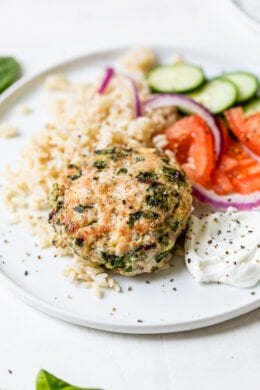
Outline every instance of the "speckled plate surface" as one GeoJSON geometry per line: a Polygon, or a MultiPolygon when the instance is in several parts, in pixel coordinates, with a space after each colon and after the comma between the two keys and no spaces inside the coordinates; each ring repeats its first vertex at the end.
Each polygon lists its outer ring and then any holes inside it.
{"type": "MultiPolygon", "coordinates": [[[[233,318],[260,307],[260,285],[250,289],[239,289],[217,284],[201,285],[196,283],[186,269],[182,258],[175,258],[174,267],[154,274],[132,278],[115,277],[122,287],[123,293],[107,291],[103,299],[98,299],[93,293],[77,284],[72,284],[60,273],[71,260],[67,258],[60,259],[55,258],[52,249],[42,250],[35,246],[35,240],[20,225],[8,226],[10,216],[0,202],[0,282],[11,288],[16,295],[31,306],[48,314],[73,323],[104,330],[127,333],[167,333],[193,329],[211,325],[233,318]]],[[[119,49],[83,56],[61,64],[31,78],[21,80],[0,97],[0,122],[7,120],[18,126],[21,131],[21,137],[0,141],[0,169],[14,160],[25,141],[47,121],[42,105],[43,92],[41,86],[47,73],[57,72],[66,74],[73,80],[87,80],[108,65],[115,65],[123,50],[119,49]],[[24,116],[16,110],[20,104],[28,104],[35,111],[30,115],[24,116]]],[[[212,76],[224,70],[237,69],[237,63],[232,64],[232,60],[224,59],[186,49],[160,47],[155,49],[162,60],[168,62],[176,53],[203,66],[208,75],[212,76]]],[[[239,67],[245,69],[258,70],[241,63],[239,67]]]]}

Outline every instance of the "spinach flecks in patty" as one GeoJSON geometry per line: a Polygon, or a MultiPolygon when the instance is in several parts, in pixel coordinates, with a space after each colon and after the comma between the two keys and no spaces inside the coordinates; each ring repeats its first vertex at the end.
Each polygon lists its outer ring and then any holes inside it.
{"type": "Polygon", "coordinates": [[[87,209],[91,209],[95,207],[92,205],[82,205],[80,204],[76,206],[72,209],[78,213],[82,213],[87,209]]]}
{"type": "Polygon", "coordinates": [[[88,226],[90,226],[98,222],[99,221],[95,219],[93,220],[90,222],[89,222],[88,226]]]}
{"type": "Polygon", "coordinates": [[[114,254],[112,254],[105,252],[101,252],[101,256],[103,260],[107,263],[109,263],[112,267],[113,268],[124,267],[124,256],[118,256],[114,254]]]}
{"type": "Polygon", "coordinates": [[[156,213],[151,211],[145,212],[144,212],[140,210],[140,211],[135,212],[130,214],[129,217],[128,222],[127,222],[130,227],[133,227],[136,221],[140,220],[141,216],[142,217],[146,219],[155,220],[159,218],[159,214],[156,213]]]}
{"type": "Polygon", "coordinates": [[[178,170],[177,169],[165,166],[162,169],[164,174],[169,181],[174,182],[180,182],[185,183],[186,181],[185,176],[178,170]]]}
{"type": "Polygon", "coordinates": [[[169,237],[168,233],[166,234],[165,234],[159,237],[158,241],[165,246],[166,245],[168,245],[169,241],[169,237]]]}
{"type": "Polygon", "coordinates": [[[57,213],[58,210],[54,209],[49,213],[48,217],[48,221],[50,224],[53,218],[57,213]]]}
{"type": "Polygon", "coordinates": [[[117,171],[117,175],[121,174],[125,174],[128,173],[128,169],[123,167],[121,168],[117,171]]]}
{"type": "Polygon", "coordinates": [[[155,256],[155,259],[157,263],[158,263],[167,256],[168,256],[169,252],[170,254],[171,248],[170,250],[166,250],[162,252],[155,256]]]}
{"type": "Polygon", "coordinates": [[[48,221],[50,222],[54,216],[58,213],[59,210],[63,208],[64,204],[64,192],[62,187],[61,187],[56,183],[55,183],[52,188],[52,190],[49,196],[49,203],[52,208],[52,210],[49,214],[49,218],[48,221]]]}
{"type": "Polygon", "coordinates": [[[152,212],[146,212],[143,214],[143,218],[148,219],[155,220],[159,218],[159,214],[156,213],[151,211],[152,212]]]}
{"type": "Polygon", "coordinates": [[[58,200],[56,210],[57,208],[57,211],[61,209],[62,208],[64,204],[64,200],[58,200]]]}
{"type": "Polygon", "coordinates": [[[109,155],[112,161],[118,161],[118,159],[128,156],[128,152],[129,153],[133,152],[131,148],[120,148],[120,149],[116,147],[111,147],[109,148],[96,150],[96,151],[93,152],[98,155],[109,155]]]}
{"type": "Polygon", "coordinates": [[[126,272],[132,272],[133,271],[133,267],[130,265],[131,266],[127,266],[125,269],[126,272]]]}
{"type": "Polygon", "coordinates": [[[52,188],[52,191],[51,191],[49,199],[52,201],[56,202],[57,201],[61,191],[59,185],[56,183],[55,183],[52,188]]]}
{"type": "Polygon", "coordinates": [[[77,168],[76,171],[71,174],[70,173],[67,177],[72,181],[76,180],[82,176],[82,170],[77,168]]]}
{"type": "Polygon", "coordinates": [[[83,247],[84,243],[84,239],[82,238],[76,238],[75,243],[75,245],[80,246],[78,247],[83,247]]]}
{"type": "Polygon", "coordinates": [[[161,161],[168,165],[169,165],[170,161],[170,159],[166,157],[162,157],[164,158],[161,158],[161,161]]]}
{"type": "Polygon", "coordinates": [[[105,168],[106,166],[106,162],[102,160],[98,160],[94,162],[93,165],[95,167],[99,170],[101,170],[105,168]]]}
{"type": "Polygon", "coordinates": [[[136,177],[138,180],[139,181],[145,183],[151,183],[157,179],[158,179],[158,175],[155,172],[151,171],[140,171],[136,177]]]}
{"type": "Polygon", "coordinates": [[[164,186],[159,186],[151,185],[147,190],[147,194],[145,198],[147,204],[151,207],[157,207],[162,210],[167,211],[168,209],[168,201],[169,195],[167,191],[164,186]]]}
{"type": "Polygon", "coordinates": [[[178,230],[179,226],[179,221],[175,221],[177,222],[172,223],[170,226],[172,230],[172,231],[176,232],[178,230]]]}
{"type": "Polygon", "coordinates": [[[95,150],[94,153],[98,155],[108,155],[116,153],[117,150],[116,147],[112,147],[110,148],[95,150]]]}
{"type": "Polygon", "coordinates": [[[138,212],[131,213],[129,216],[129,218],[127,224],[131,227],[133,227],[136,221],[137,221],[142,217],[143,213],[142,211],[136,211],[138,212]]]}
{"type": "Polygon", "coordinates": [[[143,156],[139,156],[135,158],[136,162],[140,162],[145,161],[145,158],[143,156]]]}
{"type": "Polygon", "coordinates": [[[151,243],[150,243],[142,245],[135,250],[138,251],[146,251],[152,249],[157,247],[155,246],[157,246],[155,242],[151,243]]]}
{"type": "Polygon", "coordinates": [[[85,207],[84,206],[79,204],[79,205],[73,208],[73,210],[77,212],[78,213],[83,213],[85,211],[85,207]]]}

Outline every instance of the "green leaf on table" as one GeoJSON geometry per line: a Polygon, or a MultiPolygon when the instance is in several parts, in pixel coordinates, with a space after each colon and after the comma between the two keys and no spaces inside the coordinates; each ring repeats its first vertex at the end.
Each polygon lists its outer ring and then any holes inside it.
{"type": "Polygon", "coordinates": [[[16,60],[12,57],[0,57],[0,93],[2,92],[8,87],[16,81],[20,75],[21,69],[20,71],[20,66],[16,60]]]}
{"type": "Polygon", "coordinates": [[[78,387],[70,384],[56,377],[50,373],[44,370],[40,370],[37,376],[36,381],[36,390],[100,390],[102,389],[86,388],[78,387]]]}

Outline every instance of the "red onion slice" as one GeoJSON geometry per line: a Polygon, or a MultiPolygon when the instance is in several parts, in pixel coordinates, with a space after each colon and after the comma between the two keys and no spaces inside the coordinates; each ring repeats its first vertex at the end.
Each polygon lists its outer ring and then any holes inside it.
{"type": "MultiPolygon", "coordinates": [[[[134,108],[136,117],[138,117],[142,115],[142,108],[138,93],[138,89],[136,84],[134,80],[127,76],[126,75],[126,79],[130,82],[132,90],[133,96],[134,108]]],[[[105,74],[100,86],[97,92],[100,94],[102,94],[111,80],[115,73],[114,69],[109,67],[105,70],[105,74]]]]}
{"type": "Polygon", "coordinates": [[[97,91],[100,94],[102,94],[105,90],[115,73],[113,68],[109,67],[105,69],[105,74],[100,86],[99,87],[97,91]]]}
{"type": "Polygon", "coordinates": [[[260,156],[257,155],[246,146],[245,145],[241,143],[241,145],[245,152],[253,159],[258,162],[260,162],[260,156]]]}
{"type": "Polygon", "coordinates": [[[216,194],[212,191],[206,189],[197,184],[193,183],[193,195],[200,201],[208,204],[212,206],[217,209],[226,209],[229,207],[233,207],[239,210],[245,211],[260,207],[260,193],[256,192],[246,196],[244,195],[235,194],[230,196],[220,196],[216,194]]]}
{"type": "Polygon", "coordinates": [[[135,112],[136,117],[140,117],[142,114],[142,108],[141,103],[139,98],[138,89],[136,83],[133,79],[129,78],[128,78],[131,84],[133,95],[134,106],[135,112]]]}
{"type": "Polygon", "coordinates": [[[221,130],[219,125],[214,115],[209,112],[206,108],[192,99],[184,95],[178,94],[159,94],[146,101],[143,106],[145,110],[151,108],[151,109],[169,106],[173,106],[182,107],[188,110],[193,113],[198,115],[207,123],[211,130],[214,138],[215,152],[217,158],[219,157],[221,150],[221,130]]]}

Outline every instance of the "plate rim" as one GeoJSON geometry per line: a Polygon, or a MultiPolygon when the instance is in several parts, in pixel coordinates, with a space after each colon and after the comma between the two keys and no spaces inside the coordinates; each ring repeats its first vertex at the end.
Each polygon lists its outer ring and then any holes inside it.
{"type": "Polygon", "coordinates": [[[72,324],[115,333],[136,334],[160,334],[175,333],[203,328],[222,323],[238,317],[260,308],[260,298],[253,301],[238,308],[226,311],[218,315],[211,315],[206,317],[194,319],[189,321],[185,321],[175,324],[168,323],[154,324],[147,324],[143,323],[130,325],[122,322],[116,325],[111,317],[111,322],[107,319],[102,320],[102,323],[92,317],[85,319],[79,317],[78,315],[60,307],[56,307],[31,293],[27,291],[17,284],[4,273],[0,269],[0,279],[16,297],[36,310],[55,318],[72,324]]]}
{"type": "Polygon", "coordinates": [[[229,0],[229,2],[237,14],[240,18],[241,21],[242,19],[244,23],[249,27],[253,29],[258,32],[260,32],[260,22],[259,22],[254,18],[246,11],[235,1],[233,0],[229,0]]]}
{"type": "MultiPolygon", "coordinates": [[[[56,307],[18,285],[0,268],[0,278],[3,282],[14,294],[18,298],[35,309],[58,319],[74,324],[101,330],[119,333],[134,334],[162,334],[193,330],[210,326],[221,323],[248,313],[256,309],[260,308],[260,297],[239,307],[230,310],[228,309],[221,313],[178,323],[173,323],[147,324],[143,323],[139,324],[124,324],[121,319],[121,325],[107,319],[96,320],[92,317],[84,318],[80,317],[76,314],[60,307],[56,307]]],[[[57,72],[61,68],[72,66],[76,63],[93,59],[98,56],[118,55],[130,47],[112,47],[114,48],[102,49],[95,51],[90,51],[84,54],[74,56],[63,61],[59,61],[34,73],[24,76],[5,91],[0,97],[0,108],[8,99],[13,97],[17,93],[22,92],[23,88],[35,82],[49,74],[57,72]]],[[[215,54],[211,51],[205,51],[185,46],[180,47],[167,45],[148,45],[155,50],[164,50],[168,49],[174,52],[192,52],[204,56],[222,59],[231,60],[231,58],[215,54]]]]}

